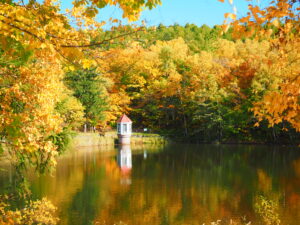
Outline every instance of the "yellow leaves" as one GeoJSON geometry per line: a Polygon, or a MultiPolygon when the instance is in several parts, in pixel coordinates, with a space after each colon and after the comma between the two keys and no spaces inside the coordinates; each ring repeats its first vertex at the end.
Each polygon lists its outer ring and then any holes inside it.
{"type": "MultiPolygon", "coordinates": [[[[194,55],[190,52],[187,45],[183,39],[177,39],[170,41],[157,41],[156,44],[146,49],[133,45],[126,49],[114,49],[103,53],[102,57],[106,59],[102,64],[106,71],[111,71],[104,75],[114,80],[114,85],[110,91],[110,99],[116,93],[130,95],[130,101],[134,101],[140,102],[139,108],[146,104],[148,99],[155,99],[158,101],[163,98],[176,96],[183,100],[201,98],[205,100],[223,96],[224,89],[220,90],[218,82],[221,76],[222,67],[216,63],[212,53],[204,52],[194,55]],[[133,91],[125,92],[126,88],[134,88],[137,92],[133,91]]],[[[112,104],[111,110],[119,112],[120,109],[112,104]]]]}
{"type": "Polygon", "coordinates": [[[236,20],[236,15],[232,13],[225,13],[224,16],[225,18],[229,18],[233,20],[236,20]]]}
{"type": "Polygon", "coordinates": [[[288,35],[289,35],[293,34],[294,37],[294,34],[291,32],[294,26],[292,22],[286,22],[284,25],[284,32],[288,35]]]}
{"type": "MultiPolygon", "coordinates": [[[[276,0],[263,9],[257,6],[249,5],[249,12],[247,16],[231,23],[233,30],[233,37],[238,38],[253,37],[259,40],[264,39],[269,40],[269,45],[274,47],[278,51],[269,53],[269,59],[265,59],[267,63],[256,63],[268,77],[264,80],[260,75],[255,77],[252,84],[257,90],[266,88],[262,84],[258,84],[258,78],[265,84],[269,85],[271,91],[266,93],[262,100],[255,104],[253,111],[259,121],[267,119],[271,126],[287,120],[297,131],[300,131],[300,126],[299,117],[300,113],[299,106],[299,96],[300,84],[296,74],[299,74],[299,66],[294,66],[299,64],[299,57],[294,53],[300,51],[299,44],[299,36],[300,32],[298,24],[299,19],[294,8],[295,3],[287,0],[276,0]],[[276,34],[273,34],[273,26],[278,29],[276,34]],[[289,18],[284,20],[282,18],[289,18]]],[[[232,14],[228,13],[224,17],[232,19],[237,19],[232,14]]],[[[222,28],[225,32],[229,28],[229,24],[223,24],[222,28]]],[[[260,125],[256,122],[255,126],[260,125]]]]}
{"type": "MultiPolygon", "coordinates": [[[[254,124],[255,127],[259,126],[259,123],[264,119],[268,120],[270,127],[283,122],[289,122],[298,132],[300,129],[300,114],[299,95],[300,97],[299,57],[300,43],[295,42],[280,46],[280,50],[272,48],[272,42],[267,41],[247,40],[244,42],[239,41],[233,42],[220,40],[215,53],[218,56],[214,60],[223,66],[223,70],[230,68],[227,75],[221,76],[221,82],[234,92],[239,94],[239,89],[250,87],[254,95],[263,95],[261,100],[255,104],[252,110],[259,122],[254,124]]],[[[272,35],[272,30],[270,30],[268,34],[272,35]]]]}
{"type": "Polygon", "coordinates": [[[297,74],[299,74],[299,66],[293,63],[299,63],[299,58],[296,52],[299,52],[300,43],[296,44],[293,44],[293,47],[287,45],[281,48],[280,52],[277,52],[276,58],[273,59],[273,63],[267,67],[273,76],[267,79],[269,83],[271,81],[276,85],[270,86],[272,91],[266,93],[263,99],[255,104],[253,109],[254,113],[258,119],[267,119],[271,126],[278,124],[284,121],[289,122],[298,132],[300,129],[299,119],[300,111],[299,99],[300,93],[299,94],[300,87],[300,79],[297,74]]]}
{"type": "Polygon", "coordinates": [[[187,56],[189,49],[187,45],[183,39],[181,38],[177,38],[179,39],[174,39],[170,41],[166,42],[161,41],[157,41],[156,45],[154,45],[150,47],[151,51],[155,53],[156,55],[157,53],[159,54],[164,50],[165,50],[169,51],[169,54],[175,59],[183,59],[187,56]]]}
{"type": "Polygon", "coordinates": [[[42,43],[40,47],[43,49],[47,47],[48,46],[44,43],[42,43]]]}
{"type": "Polygon", "coordinates": [[[259,118],[266,118],[272,126],[276,124],[280,123],[285,120],[292,124],[296,130],[300,131],[299,120],[300,110],[300,106],[297,99],[298,99],[300,95],[296,93],[292,93],[288,90],[282,88],[283,92],[281,95],[277,92],[272,92],[265,96],[263,100],[255,105],[254,109],[255,115],[259,118]]]}
{"type": "Polygon", "coordinates": [[[17,209],[13,211],[8,209],[10,205],[3,202],[0,202],[0,210],[1,214],[0,223],[3,224],[26,224],[30,225],[35,224],[51,224],[55,225],[60,220],[55,216],[57,208],[48,200],[46,198],[42,198],[44,199],[33,201],[29,200],[31,201],[26,202],[26,207],[25,207],[21,209],[17,209]],[[5,221],[3,221],[3,218],[5,218],[5,221]]]}
{"type": "Polygon", "coordinates": [[[90,59],[85,59],[81,60],[82,67],[85,69],[88,69],[95,65],[95,61],[90,59]]]}
{"type": "Polygon", "coordinates": [[[66,70],[66,72],[71,71],[75,71],[75,67],[72,65],[70,65],[65,68],[66,70]]]}
{"type": "Polygon", "coordinates": [[[89,18],[94,18],[98,13],[98,12],[97,8],[93,7],[86,7],[84,12],[84,16],[88,17],[89,18]]]}
{"type": "Polygon", "coordinates": [[[266,31],[267,37],[269,37],[273,34],[273,30],[271,29],[269,29],[266,31]]]}
{"type": "Polygon", "coordinates": [[[272,21],[272,23],[275,27],[279,27],[280,25],[279,21],[280,20],[276,19],[272,21]]]}
{"type": "Polygon", "coordinates": [[[176,84],[182,80],[182,76],[177,72],[173,71],[174,72],[169,75],[169,79],[170,81],[175,83],[176,84]]]}
{"type": "MultiPolygon", "coordinates": [[[[13,152],[20,151],[30,159],[37,152],[41,155],[46,154],[54,165],[56,148],[47,138],[61,131],[66,115],[61,116],[54,110],[65,88],[62,82],[64,72],[61,65],[66,65],[65,70],[74,70],[74,65],[88,69],[97,65],[96,61],[86,55],[86,49],[99,31],[94,29],[103,26],[105,22],[97,22],[95,18],[99,8],[109,5],[116,5],[123,10],[124,16],[130,20],[136,19],[144,7],[151,8],[159,4],[160,0],[138,1],[112,0],[94,1],[85,1],[81,0],[75,1],[72,10],[68,10],[66,15],[62,14],[59,5],[53,0],[24,2],[24,7],[0,1],[0,41],[4,52],[2,56],[11,61],[15,59],[16,51],[22,47],[32,55],[30,60],[25,60],[29,65],[8,65],[0,68],[0,81],[5,80],[6,84],[0,87],[1,100],[0,117],[0,132],[6,134],[5,138],[12,146],[13,152]],[[19,47],[15,49],[8,44],[11,40],[19,47]]],[[[122,89],[119,93],[111,96],[111,102],[117,106],[111,114],[115,114],[125,109],[130,99],[122,89]]],[[[137,80],[137,84],[131,84],[140,87],[146,83],[145,78],[137,80]]],[[[78,108],[73,110],[76,115],[71,119],[79,119],[78,108]]],[[[119,23],[119,20],[113,19],[112,23],[119,23]]],[[[116,92],[112,87],[111,93],[116,92]]]]}
{"type": "MultiPolygon", "coordinates": [[[[137,19],[138,19],[140,13],[144,8],[148,8],[151,9],[160,4],[162,2],[159,0],[137,1],[116,0],[107,0],[101,1],[95,0],[97,1],[91,1],[91,2],[94,7],[103,8],[108,5],[114,5],[114,6],[118,5],[118,7],[122,9],[123,13],[123,18],[127,18],[129,21],[133,21],[137,19]]],[[[86,2],[84,1],[76,1],[75,4],[73,3],[75,7],[85,6],[86,2]]]]}
{"type": "MultiPolygon", "coordinates": [[[[12,146],[13,151],[21,152],[29,157],[34,155],[30,153],[40,152],[38,154],[48,154],[56,151],[56,146],[49,142],[45,141],[46,137],[52,134],[60,132],[62,120],[55,112],[55,107],[63,88],[61,80],[63,72],[60,65],[57,63],[55,55],[45,51],[36,50],[34,56],[36,60],[28,65],[17,68],[19,76],[14,79],[9,81],[11,85],[5,88],[1,88],[1,93],[3,98],[1,103],[3,107],[0,113],[3,119],[0,122],[0,126],[5,129],[13,128],[12,133],[5,137],[7,141],[15,144],[12,146]]],[[[1,72],[6,75],[9,71],[5,68],[1,68],[1,72]]],[[[53,160],[52,156],[48,158],[53,160]]]]}

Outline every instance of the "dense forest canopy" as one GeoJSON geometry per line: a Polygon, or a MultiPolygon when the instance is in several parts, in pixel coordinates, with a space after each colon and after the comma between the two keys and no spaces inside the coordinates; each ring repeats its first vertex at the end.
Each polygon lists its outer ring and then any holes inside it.
{"type": "MultiPolygon", "coordinates": [[[[155,29],[149,29],[138,37],[132,37],[133,43],[127,45],[115,43],[113,47],[101,54],[105,60],[100,65],[107,65],[109,68],[104,67],[103,76],[114,80],[114,89],[127,96],[125,106],[128,106],[128,98],[130,98],[130,109],[124,108],[130,111],[132,117],[141,125],[157,131],[162,131],[173,135],[186,136],[198,141],[234,141],[238,140],[249,141],[262,141],[276,142],[280,140],[290,141],[297,140],[298,136],[292,125],[286,121],[279,123],[271,128],[268,122],[259,117],[255,117],[266,94],[279,89],[284,78],[282,71],[276,70],[283,64],[277,51],[268,40],[251,38],[243,40],[237,40],[232,37],[234,34],[232,30],[221,36],[219,27],[210,28],[206,26],[199,27],[189,24],[184,27],[177,25],[168,27],[160,26],[155,29]]],[[[296,52],[290,52],[289,60],[284,68],[288,71],[299,71],[297,64],[296,52]]],[[[275,33],[276,28],[272,27],[275,33]]]]}
{"type": "Polygon", "coordinates": [[[111,31],[102,30],[103,23],[95,20],[98,10],[108,5],[116,5],[124,11],[123,16],[131,20],[137,19],[142,9],[155,7],[161,1],[127,1],[123,0],[107,1],[74,1],[72,9],[62,15],[59,4],[55,1],[18,1],[2,0],[0,11],[0,47],[1,81],[0,136],[8,147],[10,153],[20,162],[29,161],[42,167],[49,162],[55,163],[54,157],[65,144],[65,138],[70,130],[78,129],[83,123],[103,129],[114,126],[117,117],[124,113],[129,113],[137,127],[147,127],[154,131],[166,134],[184,137],[198,141],[249,141],[294,143],[299,137],[299,81],[299,1],[275,0],[264,8],[249,4],[249,12],[245,17],[237,18],[234,12],[225,14],[226,20],[225,24],[211,28],[205,25],[199,27],[194,24],[151,27],[135,27],[118,25],[119,20],[111,20],[117,24],[111,31]]]}

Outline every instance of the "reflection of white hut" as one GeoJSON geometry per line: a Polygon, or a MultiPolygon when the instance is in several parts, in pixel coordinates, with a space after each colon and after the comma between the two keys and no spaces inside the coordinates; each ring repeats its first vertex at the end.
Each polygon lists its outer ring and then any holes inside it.
{"type": "Polygon", "coordinates": [[[130,172],[132,168],[132,155],[130,147],[130,145],[123,145],[119,151],[118,158],[118,163],[123,174],[126,174],[130,172]]]}
{"type": "Polygon", "coordinates": [[[124,114],[117,122],[117,131],[120,145],[121,144],[130,144],[130,139],[132,132],[132,121],[124,114]]]}

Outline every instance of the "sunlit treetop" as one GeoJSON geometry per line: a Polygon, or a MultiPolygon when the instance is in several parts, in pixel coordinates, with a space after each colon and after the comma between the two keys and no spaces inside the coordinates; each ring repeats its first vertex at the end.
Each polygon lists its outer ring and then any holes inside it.
{"type": "MultiPolygon", "coordinates": [[[[12,38],[19,42],[29,41],[29,45],[33,44],[29,39],[39,42],[43,48],[50,44],[57,50],[62,47],[88,47],[93,37],[97,32],[97,28],[102,27],[106,21],[96,21],[95,16],[99,13],[99,9],[109,5],[114,5],[122,9],[123,13],[123,17],[131,21],[138,19],[141,11],[146,8],[150,9],[161,3],[160,0],[133,0],[129,1],[125,0],[104,0],[98,1],[74,0],[72,8],[62,14],[59,1],[51,0],[44,0],[43,2],[31,0],[29,1],[17,1],[5,0],[0,2],[0,35],[12,38]]],[[[111,18],[111,22],[119,24],[119,20],[111,18]]]]}
{"type": "Polygon", "coordinates": [[[135,20],[138,18],[143,8],[147,8],[151,9],[157,5],[161,3],[161,1],[159,0],[129,0],[131,1],[125,0],[92,0],[88,1],[84,0],[75,0],[73,3],[74,7],[85,6],[89,6],[86,8],[86,12],[94,12],[90,15],[93,15],[93,13],[97,14],[99,9],[103,8],[108,5],[112,5],[120,7],[122,9],[124,18],[128,18],[130,21],[135,20]]]}
{"type": "MultiPolygon", "coordinates": [[[[300,49],[300,0],[273,0],[270,4],[263,8],[256,6],[250,4],[247,16],[237,19],[235,13],[230,13],[226,14],[227,20],[223,27],[225,33],[231,26],[233,31],[233,35],[236,39],[245,38],[254,38],[260,40],[268,40],[271,44],[272,48],[278,52],[278,59],[270,63],[269,67],[276,67],[277,72],[281,78],[282,82],[278,89],[267,93],[263,99],[254,106],[253,110],[259,121],[265,119],[269,122],[270,126],[287,121],[298,131],[300,131],[300,106],[299,102],[300,94],[300,59],[299,55],[300,49]],[[290,68],[288,72],[285,68],[290,68]]],[[[232,0],[229,3],[233,4],[232,0]]]]}
{"type": "MultiPolygon", "coordinates": [[[[232,6],[234,12],[225,13],[225,20],[223,26],[224,31],[226,31],[231,27],[233,28],[234,32],[236,38],[247,37],[265,37],[269,38],[274,32],[274,28],[277,28],[279,32],[287,34],[292,31],[295,33],[300,34],[294,31],[299,31],[300,5],[300,0],[280,0],[270,1],[268,5],[264,7],[260,7],[254,4],[248,4],[248,11],[247,15],[240,18],[238,18],[237,14],[237,10],[234,4],[233,0],[229,0],[229,2],[232,6]]],[[[224,0],[220,0],[218,1],[224,2],[224,0]]]]}

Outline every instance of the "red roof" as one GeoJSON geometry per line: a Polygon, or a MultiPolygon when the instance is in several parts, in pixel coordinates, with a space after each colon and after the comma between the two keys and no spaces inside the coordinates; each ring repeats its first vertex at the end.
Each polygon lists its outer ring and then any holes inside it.
{"type": "Polygon", "coordinates": [[[117,122],[118,123],[132,123],[132,122],[124,113],[119,119],[117,122]]]}

